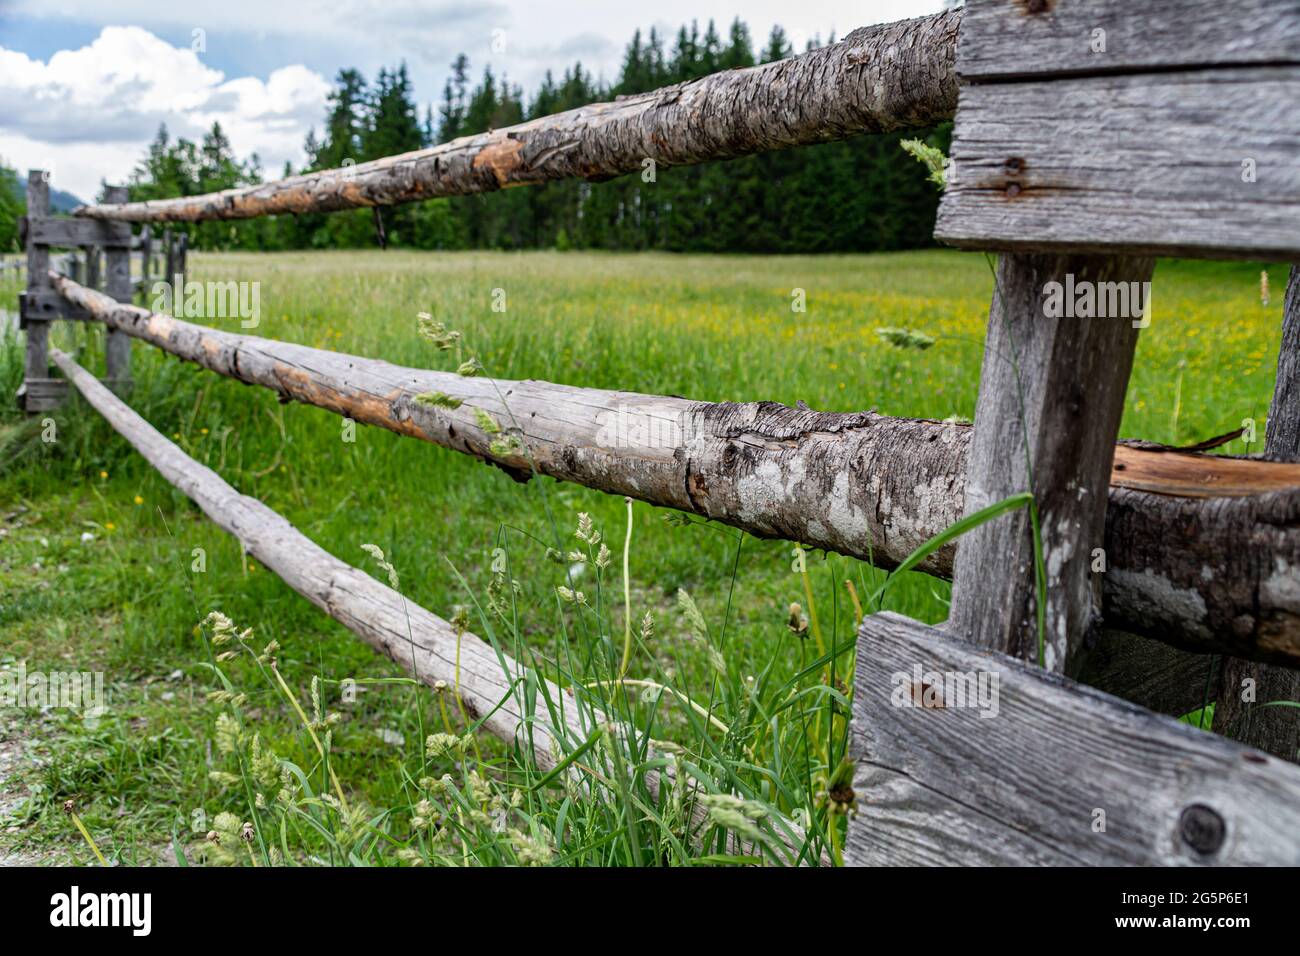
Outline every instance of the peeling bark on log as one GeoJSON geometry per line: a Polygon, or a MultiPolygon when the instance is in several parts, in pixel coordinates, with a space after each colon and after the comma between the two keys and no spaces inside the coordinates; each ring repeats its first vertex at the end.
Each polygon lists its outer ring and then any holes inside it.
{"type": "Polygon", "coordinates": [[[122,204],[81,206],[74,215],[140,222],[180,222],[331,211],[396,204],[572,178],[601,180],[641,170],[646,159],[664,168],[725,159],[776,149],[844,139],[858,134],[928,126],[953,117],[957,106],[956,45],[961,13],[955,10],[924,18],[861,28],[840,42],[786,60],[720,73],[609,103],[591,105],[422,150],[343,168],[200,196],[122,204]]]}
{"type": "MultiPolygon", "coordinates": [[[[870,413],[824,413],[771,403],[714,403],[524,381],[469,378],[211,329],[119,303],[59,276],[54,283],[63,296],[107,324],[220,374],[272,389],[284,399],[298,401],[490,461],[522,480],[532,472],[704,516],[764,537],[797,541],[893,568],[923,543],[961,518],[970,428],[945,423],[891,418],[870,413]],[[476,410],[489,413],[522,448],[492,450],[493,438],[476,422],[476,410]],[[464,403],[457,409],[428,407],[417,396],[440,391],[464,403]]],[[[1233,497],[1179,497],[1182,486],[1251,486],[1239,477],[1225,483],[1193,477],[1220,469],[1225,459],[1127,449],[1128,461],[1178,456],[1177,478],[1165,494],[1123,488],[1124,471],[1112,473],[1105,543],[1110,568],[1102,576],[1106,625],[1193,648],[1300,665],[1300,466],[1258,462],[1273,478],[1290,468],[1292,489],[1233,497]]],[[[954,549],[951,545],[927,559],[921,569],[940,576],[951,575],[954,549]]]]}
{"type": "MultiPolygon", "coordinates": [[[[187,456],[66,354],[52,349],[51,358],[84,397],[162,476],[199,506],[214,523],[238,539],[246,550],[299,594],[426,685],[458,686],[466,714],[494,736],[533,754],[541,770],[554,768],[564,740],[571,751],[608,719],[598,711],[577,706],[572,697],[542,675],[525,676],[531,670],[469,632],[458,636],[454,627],[366,573],[328,553],[260,500],[241,494],[210,469],[187,456]],[[537,687],[531,698],[525,691],[537,687]]],[[[799,828],[785,820],[777,824],[777,837],[796,852],[804,840],[799,828]]],[[[692,807],[692,819],[697,827],[706,824],[707,810],[697,804],[692,807]]],[[[647,786],[657,792],[659,774],[647,773],[647,786]]]]}
{"type": "MultiPolygon", "coordinates": [[[[1260,706],[1270,702],[1285,701],[1300,702],[1300,671],[1230,657],[1223,662],[1223,671],[1214,716],[1214,730],[1293,762],[1300,762],[1300,710],[1284,706],[1260,706]],[[1252,701],[1242,700],[1248,686],[1253,690],[1252,701]]],[[[1274,396],[1268,417],[1265,456],[1275,461],[1300,462],[1300,266],[1293,266],[1284,302],[1283,326],[1274,396]]]]}

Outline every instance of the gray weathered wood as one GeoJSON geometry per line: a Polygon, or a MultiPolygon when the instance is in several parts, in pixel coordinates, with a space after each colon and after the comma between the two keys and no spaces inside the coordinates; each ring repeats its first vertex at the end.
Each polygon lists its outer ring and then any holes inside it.
{"type": "Polygon", "coordinates": [[[1233,657],[1224,657],[1222,664],[1222,678],[1217,690],[1213,726],[1215,731],[1295,763],[1300,763],[1300,709],[1283,705],[1278,707],[1277,702],[1300,703],[1300,671],[1233,657]]]}
{"type": "Polygon", "coordinates": [[[1032,660],[1040,658],[1049,670],[1060,671],[1100,613],[1101,579],[1092,573],[1093,549],[1101,546],[1105,530],[1106,497],[1114,447],[1138,333],[1132,315],[1091,318],[1050,318],[1043,313],[1048,283],[1143,283],[1150,280],[1153,261],[1104,257],[1010,255],[1000,261],[989,319],[966,485],[965,510],[968,515],[1017,493],[1033,491],[1039,512],[1046,581],[1045,638],[1039,648],[1034,544],[1029,511],[1024,507],[971,530],[959,540],[949,628],[973,643],[1032,660]]]}
{"type": "Polygon", "coordinates": [[[30,412],[44,411],[55,409],[62,405],[67,393],[67,382],[60,378],[25,378],[20,394],[25,398],[24,408],[30,412]]]}
{"type": "Polygon", "coordinates": [[[154,248],[152,230],[150,224],[145,224],[140,232],[141,273],[139,285],[143,295],[150,295],[151,291],[154,248]]]}
{"type": "Polygon", "coordinates": [[[83,248],[83,254],[85,258],[86,268],[85,284],[92,289],[101,289],[101,259],[98,248],[92,246],[83,248]]]}
{"type": "MultiPolygon", "coordinates": [[[[1300,671],[1230,657],[1225,662],[1214,715],[1214,729],[1284,759],[1300,763],[1300,708],[1261,705],[1281,701],[1300,702],[1300,671]]],[[[1293,266],[1284,300],[1282,335],[1274,394],[1267,422],[1266,457],[1279,461],[1300,461],[1300,266],[1293,266]]]]}
{"type": "MultiPolygon", "coordinates": [[[[214,523],[239,539],[249,553],[297,592],[409,671],[418,668],[420,679],[431,686],[439,680],[454,684],[457,649],[456,630],[447,622],[412,603],[376,579],[330,555],[257,499],[239,493],[211,470],[185,454],[64,353],[55,350],[53,360],[85,399],[168,481],[196,503],[214,523]]],[[[471,634],[464,634],[460,646],[461,692],[472,719],[488,713],[503,699],[507,704],[486,720],[486,729],[507,741],[513,740],[525,710],[511,686],[511,676],[522,677],[523,668],[471,634]]],[[[533,728],[539,734],[537,754],[544,762],[551,752],[546,724],[540,723],[533,728]]],[[[589,732],[576,712],[569,712],[573,722],[562,731],[581,734],[579,741],[589,732]]],[[[548,684],[553,700],[565,697],[548,684]]]]}
{"type": "MultiPolygon", "coordinates": [[[[522,479],[532,472],[698,514],[765,537],[794,540],[892,567],[962,516],[969,427],[861,413],[824,413],[772,403],[720,403],[520,381],[495,380],[396,366],[387,362],[212,329],[123,304],[60,278],[57,288],[73,303],[118,329],[222,375],[272,389],[286,401],[298,401],[490,461],[522,479]],[[524,449],[496,449],[476,419],[477,411],[489,412],[524,449]],[[441,392],[464,404],[454,409],[423,406],[417,396],[441,392]]],[[[1263,659],[1300,662],[1300,467],[1206,456],[1166,454],[1119,447],[1126,469],[1113,471],[1106,525],[1107,572],[1101,575],[1108,624],[1166,640],[1263,659]],[[1198,497],[1218,469],[1233,468],[1233,497],[1198,497]],[[1254,493],[1241,472],[1283,472],[1254,493]],[[1122,486],[1136,472],[1141,491],[1122,486]],[[1184,479],[1159,481],[1162,470],[1184,479]]],[[[954,549],[949,546],[928,559],[920,568],[939,575],[951,574],[954,549]]]]}
{"type": "Polygon", "coordinates": [[[19,310],[24,322],[48,322],[60,319],[87,321],[95,321],[95,317],[85,309],[71,303],[52,288],[20,293],[19,310]]]}
{"type": "Polygon", "coordinates": [[[1205,66],[1292,63],[1300,62],[1300,7],[1292,0],[1234,0],[1229,4],[1198,0],[1162,0],[1136,5],[1130,0],[1024,0],[967,0],[958,51],[958,74],[964,80],[984,80],[1205,66]]]}
{"type": "Polygon", "coordinates": [[[571,178],[598,179],[641,171],[646,160],[663,167],[691,164],[886,130],[926,127],[952,117],[956,102],[955,56],[960,11],[949,11],[929,17],[861,28],[841,41],[791,58],[745,69],[730,70],[651,92],[623,97],[612,103],[595,104],[402,155],[209,195],[77,209],[79,216],[136,221],[190,221],[318,212],[401,203],[571,178]]]}
{"type": "Polygon", "coordinates": [[[164,269],[163,282],[174,283],[176,274],[176,261],[174,235],[171,229],[164,229],[162,239],[164,269]]]}
{"type": "Polygon", "coordinates": [[[1213,701],[1217,686],[1219,656],[1214,654],[1187,651],[1140,635],[1102,628],[1098,632],[1096,645],[1088,649],[1076,674],[1070,675],[1081,683],[1159,713],[1179,717],[1190,713],[1213,701]]]}
{"type": "Polygon", "coordinates": [[[181,233],[176,238],[176,271],[179,278],[179,287],[183,289],[188,279],[188,233],[181,233]]]}
{"type": "Polygon", "coordinates": [[[1292,265],[1284,300],[1282,331],[1274,393],[1267,422],[1265,456],[1276,461],[1300,462],[1300,265],[1292,265]]]}
{"type": "MultiPolygon", "coordinates": [[[[213,471],[186,455],[67,355],[55,349],[51,357],[88,403],[170,483],[193,501],[216,524],[239,540],[245,551],[282,579],[289,587],[429,687],[450,687],[458,691],[468,717],[508,744],[519,744],[543,770],[554,767],[557,754],[580,746],[596,728],[612,724],[611,717],[577,700],[539,673],[472,634],[462,632],[377,579],[330,554],[257,499],[239,493],[213,471]]],[[[775,836],[794,851],[805,841],[802,831],[788,820],[775,821],[775,836]]],[[[696,837],[708,827],[707,811],[698,804],[690,811],[696,837]]],[[[652,793],[658,789],[661,774],[650,772],[645,779],[652,793]]]]}
{"type": "Polygon", "coordinates": [[[849,824],[845,860],[858,865],[1300,865],[1300,768],[993,652],[978,649],[934,628],[885,612],[865,619],[859,636],[851,737],[858,816],[849,824]],[[957,696],[956,675],[982,676],[988,691],[997,679],[996,716],[957,696]]]}
{"type": "Polygon", "coordinates": [[[1057,79],[1040,82],[982,83],[962,86],[951,151],[953,172],[941,203],[935,234],[943,242],[965,248],[1296,260],[1300,252],[1300,66],[1219,69],[1057,79]]]}
{"type": "MultiPolygon", "coordinates": [[[[131,375],[131,337],[120,330],[109,328],[105,334],[106,376],[116,389],[122,390],[129,387],[131,375]]],[[[105,291],[109,297],[121,303],[130,304],[134,298],[130,274],[130,253],[129,244],[107,249],[106,255],[107,274],[105,291]]],[[[107,202],[125,202],[128,197],[128,189],[122,186],[113,186],[105,188],[104,195],[107,202]]],[[[126,223],[114,223],[125,232],[128,239],[130,235],[130,225],[126,223]]]]}
{"type": "MultiPolygon", "coordinates": [[[[26,214],[27,292],[29,296],[48,290],[50,286],[49,270],[50,264],[49,248],[32,240],[33,233],[49,214],[49,186],[45,171],[33,170],[29,172],[26,193],[26,214]]],[[[19,389],[19,402],[29,413],[57,407],[57,400],[51,396],[49,389],[35,383],[49,379],[48,342],[48,322],[29,320],[22,318],[26,337],[24,385],[19,389]]]]}
{"type": "Polygon", "coordinates": [[[30,235],[34,241],[45,245],[81,248],[89,246],[114,247],[128,247],[131,241],[130,227],[119,223],[80,218],[47,218],[36,221],[30,235]]]}

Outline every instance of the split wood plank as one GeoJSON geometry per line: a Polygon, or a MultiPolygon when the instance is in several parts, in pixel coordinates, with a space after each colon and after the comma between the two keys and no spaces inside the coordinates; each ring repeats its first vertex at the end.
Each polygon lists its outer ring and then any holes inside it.
{"type": "MultiPolygon", "coordinates": [[[[132,239],[129,227],[123,228],[122,224],[79,218],[44,218],[35,221],[29,234],[31,241],[50,246],[77,248],[96,246],[107,248],[129,248],[132,239]]],[[[113,193],[110,195],[121,195],[121,202],[126,200],[125,194],[113,193]]]]}
{"type": "Polygon", "coordinates": [[[1293,0],[1235,0],[1231,3],[1215,3],[1204,0],[1160,0],[1136,6],[1129,0],[967,0],[958,51],[958,74],[966,82],[1208,66],[1300,63],[1300,9],[1293,0]]]}
{"type": "Polygon", "coordinates": [[[962,87],[952,143],[952,174],[940,205],[935,234],[940,241],[962,248],[1287,260],[1300,259],[1300,66],[1262,66],[1055,79],[1038,82],[982,83],[962,87]]]}
{"type": "Polygon", "coordinates": [[[859,812],[846,837],[846,861],[861,865],[1300,865],[1300,768],[994,652],[977,649],[947,632],[886,612],[865,619],[860,634],[850,743],[858,766],[853,787],[859,812]],[[960,697],[970,687],[985,689],[984,708],[978,694],[960,697]]]}

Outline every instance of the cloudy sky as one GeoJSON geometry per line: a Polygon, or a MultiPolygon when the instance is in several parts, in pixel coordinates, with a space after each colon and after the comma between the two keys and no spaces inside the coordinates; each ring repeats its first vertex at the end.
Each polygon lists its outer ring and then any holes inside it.
{"type": "Polygon", "coordinates": [[[466,52],[475,78],[487,63],[530,93],[547,68],[559,73],[576,59],[607,80],[616,75],[624,47],[634,29],[656,27],[670,38],[683,21],[717,19],[720,33],[737,14],[749,24],[758,43],[780,22],[801,49],[809,37],[841,36],[857,26],[933,13],[943,0],[659,0],[647,4],[615,0],[106,0],[0,0],[0,158],[22,171],[35,166],[53,171],[53,185],[92,200],[102,179],[122,183],[163,121],[174,136],[196,139],[218,119],[241,157],[256,151],[266,171],[277,172],[286,160],[299,164],[303,139],[310,126],[320,128],[330,81],[340,67],[355,66],[371,79],[380,66],[407,61],[420,105],[437,101],[454,55],[466,52]]]}

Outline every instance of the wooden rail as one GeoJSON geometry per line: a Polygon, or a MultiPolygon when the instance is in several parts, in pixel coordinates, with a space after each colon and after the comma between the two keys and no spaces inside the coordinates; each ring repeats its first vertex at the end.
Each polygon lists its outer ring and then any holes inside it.
{"type": "Polygon", "coordinates": [[[839,42],[795,57],[744,69],[726,71],[643,94],[627,96],[393,157],[200,196],[78,208],[73,215],[94,219],[139,222],[192,222],[382,206],[573,178],[599,180],[643,170],[650,164],[666,167],[714,161],[770,150],[842,139],[865,133],[930,126],[953,116],[958,96],[954,65],[961,12],[957,9],[929,17],[858,29],[839,42]]]}
{"type": "MultiPolygon", "coordinates": [[[[486,459],[521,480],[536,472],[704,515],[749,530],[892,564],[964,514],[1026,491],[1034,505],[984,524],[929,559],[923,569],[955,577],[950,621],[937,629],[887,613],[866,616],[859,631],[851,741],[859,822],[848,831],[847,862],[1300,864],[1300,769],[1156,716],[1067,678],[1072,673],[1165,710],[1189,706],[1188,683],[1212,688],[1225,720],[1258,714],[1241,681],[1291,695],[1300,688],[1300,474],[1300,365],[1284,350],[1268,430],[1270,460],[1222,459],[1115,441],[1137,337],[1132,315],[1060,316],[1044,307],[1052,283],[1144,284],[1155,254],[1300,259],[1300,8],[1291,0],[1172,0],[1137,12],[1123,0],[970,0],[963,11],[856,31],[841,43],[788,60],[715,76],[386,159],[198,197],[83,207],[70,225],[49,225],[41,178],[29,178],[27,408],[55,403],[59,381],[47,378],[45,329],[54,312],[96,320],[216,371],[314,405],[486,459]],[[117,302],[47,269],[54,241],[126,249],[112,223],[200,221],[378,206],[576,177],[592,179],[936,122],[954,115],[956,132],[935,236],[959,247],[1006,251],[997,269],[974,431],[940,423],[821,413],[764,403],[738,405],[454,376],[203,328],[117,302]],[[1230,656],[1219,662],[1144,640],[1135,633],[1230,656]],[[1290,665],[1288,670],[1257,667],[1247,657],[1290,665]]],[[[317,570],[299,564],[307,540],[263,506],[238,494],[179,453],[59,352],[56,363],[165,474],[302,593],[394,656],[407,645],[384,636],[396,594],[316,549],[317,570]]],[[[1224,729],[1293,762],[1300,733],[1249,722],[1224,729]]],[[[1300,273],[1292,272],[1283,349],[1300,342],[1300,273]]],[[[487,660],[482,677],[504,694],[513,670],[487,660]]],[[[422,611],[431,656],[448,625],[422,611]]],[[[498,730],[535,727],[516,712],[498,730]]]]}
{"type": "MultiPolygon", "coordinates": [[[[271,389],[281,396],[490,461],[518,478],[541,474],[718,520],[762,537],[794,540],[893,567],[962,514],[970,428],[866,413],[823,413],[766,402],[741,405],[571,387],[535,381],[495,380],[392,365],[388,362],[209,328],[119,302],[61,276],[52,276],[55,290],[87,317],[228,377],[271,389]],[[475,416],[489,413],[519,444],[503,451],[475,416]],[[456,408],[429,406],[419,397],[437,393],[463,404],[456,408]]],[[[1198,648],[1300,664],[1300,612],[1287,597],[1290,587],[1300,588],[1300,465],[1121,447],[1111,480],[1105,547],[1109,570],[1102,576],[1107,625],[1198,648]],[[1167,548],[1173,538],[1188,540],[1182,549],[1167,548]]],[[[937,552],[920,569],[951,577],[955,545],[937,552]]]]}
{"type": "MultiPolygon", "coordinates": [[[[477,636],[456,628],[365,572],[331,555],[259,500],[241,494],[210,469],[185,454],[68,355],[53,348],[51,358],[86,401],[170,483],[192,500],[215,524],[239,540],[243,548],[299,594],[428,687],[449,688],[459,696],[469,718],[500,739],[531,755],[539,770],[553,769],[558,755],[580,748],[595,730],[610,723],[610,718],[477,636]]],[[[803,831],[788,820],[778,820],[775,835],[792,854],[791,862],[827,863],[827,859],[807,856],[803,831]]],[[[691,818],[698,831],[707,826],[707,810],[692,803],[691,818]]],[[[661,775],[647,772],[647,785],[656,793],[661,775]]]]}

